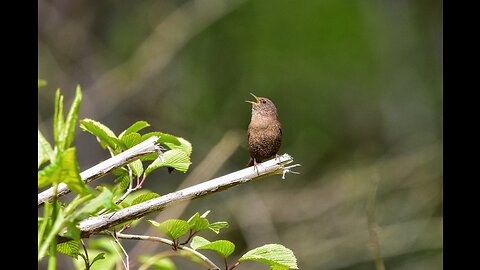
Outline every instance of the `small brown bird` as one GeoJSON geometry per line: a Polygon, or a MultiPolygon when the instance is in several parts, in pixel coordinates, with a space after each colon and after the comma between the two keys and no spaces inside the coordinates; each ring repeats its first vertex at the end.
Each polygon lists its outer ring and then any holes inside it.
{"type": "Polygon", "coordinates": [[[252,104],[252,114],[250,123],[248,127],[248,147],[250,156],[250,160],[248,166],[254,165],[258,173],[257,163],[265,160],[277,155],[281,145],[282,134],[281,125],[278,116],[277,110],[274,104],[270,99],[263,97],[257,97],[251,93],[251,94],[256,100],[255,102],[251,101],[245,101],[252,104]]]}

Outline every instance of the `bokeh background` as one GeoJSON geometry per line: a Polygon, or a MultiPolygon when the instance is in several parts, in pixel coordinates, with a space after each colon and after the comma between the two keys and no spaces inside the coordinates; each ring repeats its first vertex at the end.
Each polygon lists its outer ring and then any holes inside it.
{"type": "MultiPolygon", "coordinates": [[[[442,171],[442,76],[443,69],[442,1],[386,0],[319,0],[313,1],[261,0],[171,0],[119,1],[39,0],[38,5],[38,77],[49,84],[38,91],[38,112],[39,128],[51,142],[54,91],[60,87],[69,107],[77,83],[81,85],[84,95],[79,118],[93,118],[119,133],[137,120],[146,120],[152,125],[147,131],[158,130],[186,138],[193,144],[192,165],[187,173],[155,171],[146,182],[145,188],[163,194],[244,168],[248,160],[246,129],[250,119],[250,105],[244,102],[252,93],[272,99],[277,106],[283,126],[283,142],[280,152],[292,155],[301,175],[274,176],[171,208],[161,213],[149,215],[148,219],[187,218],[196,212],[212,211],[209,216],[212,221],[227,220],[231,226],[217,237],[214,233],[203,235],[212,240],[223,238],[233,241],[238,246],[232,257],[237,258],[247,250],[268,243],[281,243],[295,252],[300,270],[324,269],[441,269],[443,256],[442,171]]],[[[75,141],[80,166],[83,171],[110,156],[100,147],[93,136],[78,129],[75,141]]],[[[124,240],[134,269],[138,268],[137,256],[155,254],[169,249],[165,245],[124,240]]],[[[145,222],[140,222],[130,233],[155,234],[145,222]]],[[[198,265],[174,257],[178,269],[199,269],[198,265]]],[[[71,258],[60,256],[59,269],[74,269],[71,258]]],[[[268,269],[259,263],[244,263],[238,269],[268,269]]],[[[104,177],[97,184],[112,183],[113,177],[104,177]]],[[[212,260],[221,265],[220,257],[207,252],[212,260]]]]}

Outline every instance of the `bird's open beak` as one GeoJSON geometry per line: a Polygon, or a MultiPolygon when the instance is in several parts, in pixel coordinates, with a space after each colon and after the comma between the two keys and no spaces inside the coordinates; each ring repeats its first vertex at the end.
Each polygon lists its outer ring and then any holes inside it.
{"type": "Polygon", "coordinates": [[[253,93],[249,93],[257,100],[255,102],[246,100],[245,102],[247,102],[253,104],[253,105],[261,103],[260,102],[260,101],[257,96],[256,97],[253,93]]]}

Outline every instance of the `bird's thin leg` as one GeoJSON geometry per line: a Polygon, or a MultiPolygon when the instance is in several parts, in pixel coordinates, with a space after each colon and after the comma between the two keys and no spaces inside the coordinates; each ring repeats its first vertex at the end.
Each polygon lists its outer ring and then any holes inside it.
{"type": "Polygon", "coordinates": [[[275,155],[275,161],[279,162],[280,160],[280,155],[276,154],[275,155]]]}
{"type": "Polygon", "coordinates": [[[256,169],[257,172],[258,177],[259,175],[259,170],[257,164],[257,162],[255,158],[253,158],[254,166],[253,164],[254,168],[254,172],[256,169]]]}

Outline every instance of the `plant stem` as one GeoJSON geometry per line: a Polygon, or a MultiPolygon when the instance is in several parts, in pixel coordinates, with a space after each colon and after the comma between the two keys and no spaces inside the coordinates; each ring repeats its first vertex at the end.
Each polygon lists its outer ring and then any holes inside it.
{"type": "MultiPolygon", "coordinates": [[[[56,248],[57,241],[56,237],[53,237],[53,238],[50,245],[50,252],[48,262],[48,270],[56,270],[57,253],[56,248]]],[[[57,200],[58,200],[57,196],[58,184],[54,182],[53,187],[53,199],[52,218],[51,216],[52,222],[52,229],[54,229],[53,223],[54,225],[56,221],[58,209],[57,208],[57,200]]]]}

